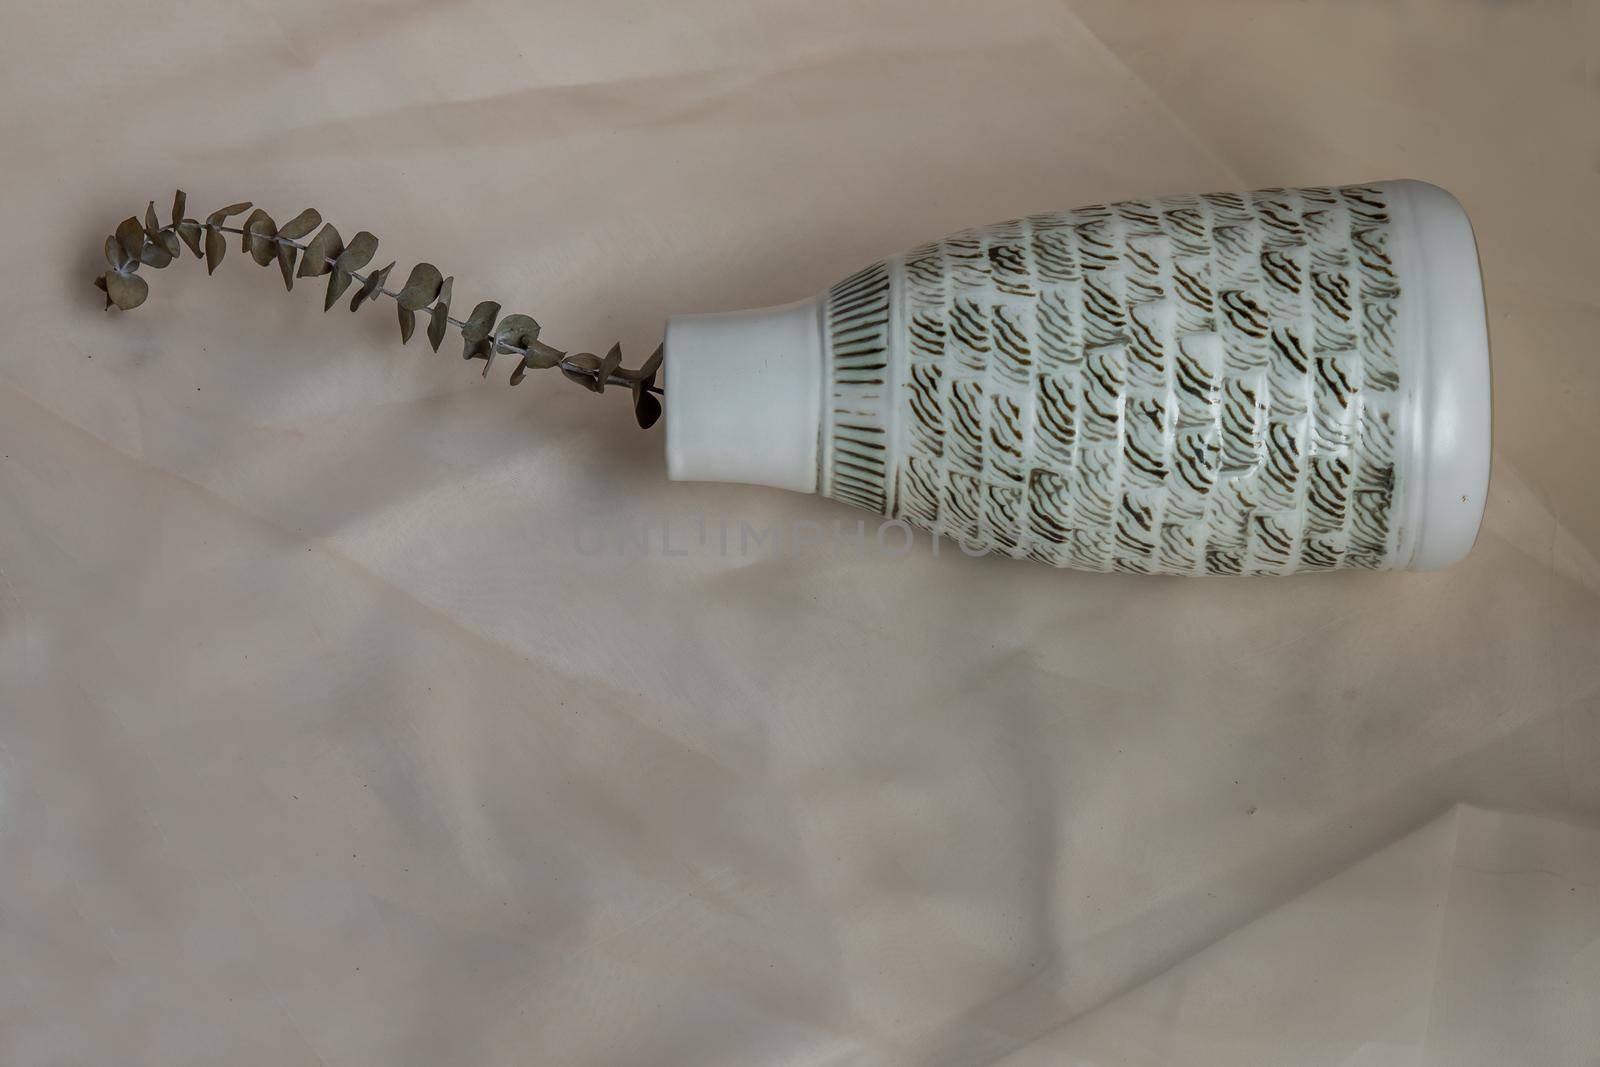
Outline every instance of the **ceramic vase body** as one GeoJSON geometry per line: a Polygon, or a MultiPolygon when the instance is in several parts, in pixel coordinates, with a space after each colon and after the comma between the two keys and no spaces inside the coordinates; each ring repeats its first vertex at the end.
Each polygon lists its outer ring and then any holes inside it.
{"type": "Polygon", "coordinates": [[[779,308],[671,320],[665,358],[669,474],[675,478],[744,481],[824,494],[974,547],[1064,567],[1182,575],[1288,573],[1300,570],[1444,566],[1465,554],[1478,531],[1487,485],[1490,432],[1487,335],[1475,246],[1464,212],[1444,191],[1413,181],[1340,188],[1277,189],[1123,202],[1019,219],[957,234],[863,268],[816,298],[779,308]]]}

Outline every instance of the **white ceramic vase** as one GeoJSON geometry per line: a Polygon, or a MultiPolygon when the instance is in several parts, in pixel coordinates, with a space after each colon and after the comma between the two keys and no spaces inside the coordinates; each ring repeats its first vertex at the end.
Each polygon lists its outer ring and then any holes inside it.
{"type": "Polygon", "coordinates": [[[781,307],[670,320],[665,355],[668,470],[673,479],[745,482],[824,494],[969,545],[1065,567],[1190,575],[1274,573],[1345,567],[1431,569],[1453,563],[1472,547],[1484,508],[1490,456],[1490,387],[1485,313],[1475,244],[1465,212],[1447,192],[1421,182],[1402,181],[1341,188],[1278,189],[1124,202],[1020,219],[957,234],[865,268],[816,297],[781,307]]]}

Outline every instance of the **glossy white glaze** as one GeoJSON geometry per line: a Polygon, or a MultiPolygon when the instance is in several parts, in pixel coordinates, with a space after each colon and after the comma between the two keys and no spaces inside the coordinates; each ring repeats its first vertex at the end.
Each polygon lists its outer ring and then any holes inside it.
{"type": "Polygon", "coordinates": [[[1488,341],[1476,255],[1466,215],[1446,192],[1420,182],[1391,182],[1344,188],[1277,189],[1117,203],[1019,219],[954,235],[860,270],[815,300],[764,311],[673,319],[666,354],[669,474],[675,478],[747,481],[822,493],[972,545],[1065,567],[1177,574],[1287,573],[1307,569],[1445,566],[1467,553],[1481,520],[1489,467],[1488,341]]]}

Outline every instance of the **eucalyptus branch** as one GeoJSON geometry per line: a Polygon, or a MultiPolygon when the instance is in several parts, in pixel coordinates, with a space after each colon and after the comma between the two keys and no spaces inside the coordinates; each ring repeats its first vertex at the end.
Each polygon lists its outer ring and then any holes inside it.
{"type": "Polygon", "coordinates": [[[437,352],[449,326],[457,327],[464,341],[463,360],[483,359],[486,378],[497,354],[515,355],[521,359],[508,380],[518,385],[529,369],[559,369],[565,377],[599,394],[608,384],[626,386],[632,394],[636,419],[643,429],[655,424],[662,411],[656,378],[663,355],[660,347],[637,369],[623,368],[620,345],[615,345],[602,357],[589,352],[568,353],[539,341],[540,324],[526,314],[499,315],[502,305],[492,301],[479,302],[465,321],[449,315],[453,281],[428,262],[414,265],[403,287],[394,291],[384,285],[395,263],[362,273],[376,253],[378,238],[366,231],[358,232],[346,246],[333,224],[322,225],[319,211],[306,209],[279,228],[264,210],[254,209],[241,228],[224,225],[227,219],[251,209],[250,202],[234,204],[212,213],[204,222],[185,217],[186,197],[181,189],[175,195],[170,224],[161,226],[151,201],[142,222],[135,216],[124,220],[104,245],[110,269],[94,281],[106,296],[106,306],[132,311],[148,297],[148,284],[137,272],[141,264],[161,270],[180,257],[182,244],[206,261],[209,275],[226,255],[225,233],[241,235],[241,250],[262,266],[278,263],[286,289],[292,289],[296,278],[329,275],[324,311],[331,309],[353,282],[360,284],[350,303],[351,312],[380,295],[395,300],[403,345],[411,339],[419,314],[428,315],[427,338],[437,352]],[[317,230],[308,242],[301,240],[317,230]]]}

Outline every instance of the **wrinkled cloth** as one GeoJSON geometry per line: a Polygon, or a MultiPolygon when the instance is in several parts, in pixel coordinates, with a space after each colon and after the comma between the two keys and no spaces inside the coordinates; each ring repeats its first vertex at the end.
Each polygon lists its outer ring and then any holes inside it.
{"type": "Polygon", "coordinates": [[[1600,1055],[1592,1008],[1600,994],[1600,360],[1600,8],[1587,4],[1413,3],[819,2],[73,3],[14,6],[2,37],[6,343],[0,347],[0,1063],[289,1065],[692,1064],[1582,1064],[1600,1055]],[[667,316],[801,299],[874,258],[969,225],[1122,197],[1398,178],[1433,180],[1463,200],[1480,240],[1494,348],[1495,462],[1486,528],[1468,560],[1445,572],[1196,580],[1087,575],[882,541],[846,506],[771,489],[666,482],[660,429],[639,433],[620,389],[595,397],[544,371],[515,387],[398,333],[389,303],[323,315],[315,283],[289,292],[234,247],[214,278],[190,258],[150,277],[146,306],[108,314],[92,285],[105,233],[181,184],[196,215],[247,198],[284,221],[305,206],[383,239],[377,262],[430,260],[452,275],[458,309],[487,298],[538,318],[555,346],[648,355],[667,316]]]}

